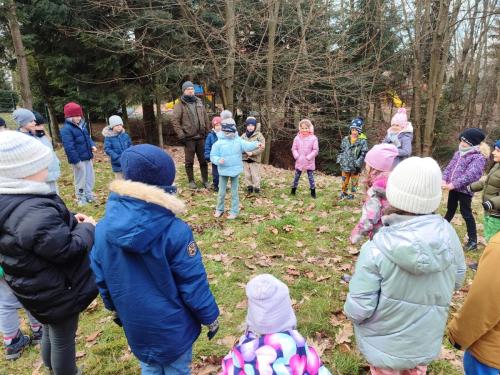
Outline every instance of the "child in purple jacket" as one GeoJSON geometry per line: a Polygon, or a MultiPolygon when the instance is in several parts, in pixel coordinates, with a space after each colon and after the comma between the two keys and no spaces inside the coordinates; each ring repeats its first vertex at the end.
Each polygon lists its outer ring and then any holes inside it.
{"type": "Polygon", "coordinates": [[[407,117],[406,108],[399,108],[396,114],[391,118],[391,125],[383,142],[384,143],[392,144],[398,148],[398,155],[394,162],[393,168],[403,160],[411,156],[412,152],[413,128],[407,117]]]}
{"type": "Polygon", "coordinates": [[[475,220],[472,212],[471,205],[473,193],[468,190],[467,186],[481,178],[486,162],[486,160],[478,147],[485,138],[485,134],[481,129],[475,128],[468,128],[461,133],[459,137],[459,148],[447,166],[443,173],[443,181],[442,185],[443,189],[449,191],[445,219],[450,222],[453,218],[460,202],[460,211],[467,227],[468,241],[465,247],[466,251],[477,250],[477,233],[475,220]]]}

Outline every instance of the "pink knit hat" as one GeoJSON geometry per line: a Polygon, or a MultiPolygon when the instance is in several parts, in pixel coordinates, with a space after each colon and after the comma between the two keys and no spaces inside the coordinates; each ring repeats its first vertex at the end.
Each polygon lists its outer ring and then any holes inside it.
{"type": "Polygon", "coordinates": [[[215,126],[216,124],[220,124],[222,120],[221,117],[217,116],[213,117],[211,124],[212,122],[212,126],[215,126]]]}
{"type": "Polygon", "coordinates": [[[402,107],[403,108],[399,108],[396,114],[392,117],[391,121],[391,125],[399,125],[404,128],[405,127],[406,127],[408,123],[407,112],[406,114],[406,109],[402,107]]]}
{"type": "Polygon", "coordinates": [[[398,155],[398,149],[392,144],[383,144],[378,144],[372,147],[368,152],[365,157],[365,161],[370,167],[380,171],[391,172],[394,160],[398,155]]]}

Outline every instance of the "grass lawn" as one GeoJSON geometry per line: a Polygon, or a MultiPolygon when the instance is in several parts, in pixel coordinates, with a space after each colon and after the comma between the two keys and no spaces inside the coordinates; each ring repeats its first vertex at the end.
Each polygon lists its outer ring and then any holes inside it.
{"type": "MultiPolygon", "coordinates": [[[[257,196],[240,195],[243,207],[240,217],[236,221],[215,220],[212,215],[216,197],[215,193],[205,190],[192,191],[184,189],[186,181],[182,160],[184,151],[179,148],[168,148],[176,161],[178,172],[176,182],[179,187],[179,196],[187,202],[188,212],[183,218],[192,226],[198,245],[202,251],[212,290],[221,310],[221,328],[212,342],[206,340],[205,329],[194,347],[194,363],[193,374],[216,374],[220,367],[220,361],[242,333],[246,310],[244,286],[251,276],[260,273],[272,273],[289,285],[298,321],[298,329],[322,355],[322,359],[333,374],[365,374],[368,366],[356,349],[352,329],[341,312],[348,288],[341,278],[343,273],[351,273],[356,259],[356,249],[347,243],[348,236],[360,213],[360,199],[338,202],[336,198],[340,185],[339,178],[317,174],[318,200],[310,198],[307,186],[307,178],[303,177],[296,197],[290,197],[288,188],[293,177],[292,172],[264,166],[262,194],[257,196]]],[[[122,329],[116,326],[99,298],[81,315],[77,337],[77,351],[78,363],[87,375],[140,374],[138,362],[129,350],[122,329]]],[[[95,162],[97,203],[79,210],[98,219],[103,217],[109,182],[114,178],[101,144],[95,162]]],[[[31,375],[44,374],[38,348],[32,346],[16,362],[7,362],[0,357],[0,375],[31,375]]],[[[430,366],[430,373],[451,375],[463,373],[460,367],[460,352],[453,350],[445,339],[441,358],[430,366]]],[[[75,205],[71,171],[61,149],[57,149],[62,162],[62,175],[59,181],[61,195],[71,210],[78,211],[75,205]]],[[[452,312],[460,305],[467,291],[467,287],[456,293],[452,307],[452,312]]],[[[460,218],[453,221],[462,238],[466,227],[460,218]]],[[[479,223],[482,219],[482,212],[476,196],[474,206],[479,223]]],[[[470,261],[478,258],[478,254],[468,255],[470,261]]],[[[467,286],[473,274],[468,270],[467,286]]]]}

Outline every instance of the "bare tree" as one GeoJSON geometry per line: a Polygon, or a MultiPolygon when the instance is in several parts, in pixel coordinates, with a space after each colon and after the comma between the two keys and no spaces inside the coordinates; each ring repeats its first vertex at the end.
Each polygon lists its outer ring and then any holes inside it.
{"type": "Polygon", "coordinates": [[[20,83],[21,98],[23,103],[23,107],[30,109],[33,107],[33,99],[31,91],[30,84],[27,59],[16,12],[16,6],[14,0],[5,0],[4,5],[11,35],[16,56],[20,83]]]}

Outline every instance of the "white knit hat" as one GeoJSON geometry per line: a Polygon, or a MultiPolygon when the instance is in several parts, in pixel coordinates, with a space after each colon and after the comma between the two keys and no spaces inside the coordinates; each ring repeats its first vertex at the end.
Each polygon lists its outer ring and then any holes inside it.
{"type": "Polygon", "coordinates": [[[123,125],[123,121],[121,117],[116,115],[114,115],[109,118],[109,127],[111,128],[115,127],[113,126],[123,125]]]}
{"type": "Polygon", "coordinates": [[[429,157],[424,158],[416,157],[410,157],[399,163],[389,176],[386,191],[386,195],[390,205],[396,208],[410,213],[421,214],[428,214],[434,212],[440,205],[442,194],[441,188],[442,176],[439,166],[435,160],[429,157]]]}
{"type": "Polygon", "coordinates": [[[260,335],[280,332],[295,329],[297,323],[295,314],[293,310],[287,285],[282,282],[270,274],[262,274],[255,277],[249,281],[246,287],[246,292],[248,300],[248,308],[246,322],[249,330],[260,335]]]}
{"type": "Polygon", "coordinates": [[[16,179],[21,179],[25,177],[33,175],[49,166],[53,158],[51,150],[33,137],[16,131],[4,131],[0,133],[0,177],[16,179]]]}

